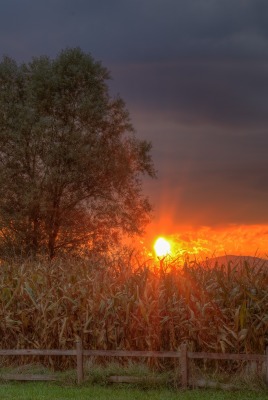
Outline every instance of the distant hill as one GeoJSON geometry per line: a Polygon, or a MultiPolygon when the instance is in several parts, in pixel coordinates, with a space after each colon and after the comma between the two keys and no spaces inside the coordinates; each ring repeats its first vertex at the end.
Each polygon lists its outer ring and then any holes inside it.
{"type": "Polygon", "coordinates": [[[232,266],[233,267],[240,267],[244,265],[246,263],[250,266],[254,267],[255,268],[268,268],[268,259],[260,258],[261,257],[247,256],[230,255],[226,255],[224,256],[209,258],[201,262],[201,264],[211,267],[214,267],[216,263],[219,266],[227,266],[228,264],[232,266]]]}

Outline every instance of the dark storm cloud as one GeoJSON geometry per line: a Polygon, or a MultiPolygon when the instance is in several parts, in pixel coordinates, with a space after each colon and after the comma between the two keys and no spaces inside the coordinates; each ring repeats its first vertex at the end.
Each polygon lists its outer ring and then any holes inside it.
{"type": "Polygon", "coordinates": [[[250,124],[259,126],[268,122],[268,63],[265,69],[261,62],[249,62],[245,66],[244,62],[207,62],[197,59],[193,61],[184,61],[172,64],[158,63],[130,65],[118,69],[113,68],[115,81],[113,85],[114,90],[119,89],[129,101],[137,104],[141,102],[149,109],[158,109],[172,114],[174,119],[180,122],[184,120],[192,124],[209,122],[224,125],[237,125],[241,126],[250,124]]]}
{"type": "MultiPolygon", "coordinates": [[[[161,205],[160,210],[166,205],[174,208],[173,213],[174,220],[185,224],[189,223],[209,225],[220,224],[228,222],[233,223],[264,223],[268,221],[267,203],[268,199],[268,190],[267,186],[268,178],[267,147],[267,133],[259,134],[250,132],[239,136],[235,134],[224,135],[220,132],[201,132],[197,127],[191,136],[188,132],[181,134],[173,131],[173,139],[169,145],[165,143],[166,135],[163,129],[162,139],[158,140],[159,144],[155,156],[156,163],[162,167],[159,172],[160,180],[150,184],[150,190],[161,205]]],[[[182,125],[181,132],[185,129],[182,125]]]]}
{"type": "Polygon", "coordinates": [[[223,2],[215,1],[177,0],[135,0],[137,1],[95,2],[88,2],[82,1],[77,3],[77,9],[87,17],[81,21],[91,24],[100,44],[110,58],[133,61],[137,60],[148,61],[153,60],[180,59],[184,56],[224,56],[232,54],[234,57],[256,55],[262,57],[267,55],[267,27],[266,18],[268,7],[265,1],[237,1],[227,0],[223,2]]]}
{"type": "Polygon", "coordinates": [[[268,200],[268,163],[267,159],[268,137],[267,129],[268,123],[268,70],[261,62],[242,63],[244,62],[204,62],[199,60],[195,62],[185,62],[175,65],[164,65],[134,66],[116,72],[115,76],[120,76],[121,88],[126,96],[131,93],[128,104],[134,103],[133,109],[137,109],[135,117],[139,133],[150,138],[154,144],[154,158],[159,171],[159,181],[150,185],[150,190],[160,202],[174,205],[176,219],[185,222],[192,222],[206,224],[222,223],[228,221],[235,223],[258,221],[259,223],[268,221],[268,212],[265,204],[268,200]],[[139,108],[140,98],[142,103],[139,108]]]}
{"type": "Polygon", "coordinates": [[[125,99],[138,135],[153,142],[153,155],[159,174],[159,181],[146,183],[147,191],[151,194],[157,210],[161,210],[161,201],[173,203],[175,219],[203,224],[268,222],[267,202],[268,198],[268,163],[266,154],[268,145],[268,2],[264,0],[148,0],[1,0],[0,27],[0,52],[11,56],[20,61],[28,61],[34,56],[45,54],[54,57],[62,48],[78,46],[100,60],[110,69],[113,79],[110,84],[113,93],[118,93],[125,99]]]}
{"type": "Polygon", "coordinates": [[[14,45],[16,39],[20,41],[20,46],[24,45],[25,54],[30,57],[34,51],[39,53],[45,50],[54,53],[66,45],[77,44],[108,60],[121,61],[155,61],[171,59],[176,60],[186,56],[212,56],[224,57],[230,55],[237,57],[257,56],[262,58],[268,56],[267,39],[267,25],[268,5],[265,0],[226,0],[221,2],[214,0],[132,0],[100,0],[96,1],[76,0],[48,0],[44,1],[22,0],[2,0],[1,4],[0,29],[2,40],[7,50],[8,40],[14,45]],[[52,40],[49,44],[47,39],[52,40]]]}

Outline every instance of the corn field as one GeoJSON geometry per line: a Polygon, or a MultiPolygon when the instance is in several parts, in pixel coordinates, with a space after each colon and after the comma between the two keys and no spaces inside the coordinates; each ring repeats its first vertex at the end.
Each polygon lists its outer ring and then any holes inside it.
{"type": "Polygon", "coordinates": [[[74,348],[77,335],[82,338],[84,348],[93,349],[156,350],[177,350],[182,342],[187,343],[190,351],[258,353],[263,354],[268,343],[268,270],[266,266],[253,266],[246,262],[239,265],[209,265],[194,263],[184,263],[180,260],[164,260],[159,267],[159,261],[139,264],[133,255],[122,255],[114,260],[56,260],[52,262],[2,262],[0,276],[0,348],[19,348],[65,349],[74,348]]]}

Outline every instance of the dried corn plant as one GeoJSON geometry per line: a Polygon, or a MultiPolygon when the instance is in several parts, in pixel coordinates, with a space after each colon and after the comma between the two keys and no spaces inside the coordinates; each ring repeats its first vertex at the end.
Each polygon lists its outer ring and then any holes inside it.
{"type": "MultiPolygon", "coordinates": [[[[1,348],[74,348],[74,342],[77,336],[82,338],[84,347],[90,349],[177,350],[182,342],[186,342],[192,351],[263,353],[268,342],[268,271],[266,266],[253,266],[245,262],[239,265],[209,265],[193,263],[182,263],[178,260],[172,261],[162,273],[156,268],[135,261],[133,256],[123,255],[119,258],[110,260],[103,259],[93,260],[57,260],[49,263],[43,262],[2,263],[0,277],[0,336],[1,348]]],[[[69,361],[62,359],[57,362],[65,365],[69,361]]]]}

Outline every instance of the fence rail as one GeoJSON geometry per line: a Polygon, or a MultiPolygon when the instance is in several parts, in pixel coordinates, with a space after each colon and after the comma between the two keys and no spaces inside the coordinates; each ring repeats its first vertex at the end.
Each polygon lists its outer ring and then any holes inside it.
{"type": "MultiPolygon", "coordinates": [[[[178,358],[180,361],[180,369],[181,373],[180,380],[180,384],[182,388],[187,388],[190,382],[189,375],[189,359],[234,360],[263,362],[266,364],[265,373],[265,381],[268,386],[268,346],[266,349],[266,354],[262,355],[258,354],[243,354],[221,353],[191,352],[187,350],[187,345],[183,343],[179,351],[136,351],[114,350],[89,350],[83,349],[82,342],[81,340],[76,340],[76,349],[68,350],[61,350],[53,349],[49,350],[37,349],[0,349],[0,356],[76,356],[77,383],[80,384],[84,381],[84,374],[83,361],[84,357],[94,356],[103,357],[137,357],[170,358],[178,358]]],[[[46,380],[44,381],[57,379],[52,375],[36,375],[32,374],[28,375],[22,374],[1,374],[2,379],[11,380],[46,380]]],[[[117,382],[116,377],[113,377],[112,381],[117,382]]],[[[124,377],[117,377],[119,378],[124,380],[124,377]]]]}
{"type": "Polygon", "coordinates": [[[37,349],[14,349],[10,350],[8,349],[6,350],[0,350],[0,356],[12,356],[16,355],[21,356],[31,355],[38,356],[74,356],[78,353],[77,352],[76,350],[59,350],[53,349],[49,350],[37,349]]]}
{"type": "Polygon", "coordinates": [[[83,350],[83,354],[86,356],[102,356],[107,357],[105,356],[114,357],[142,357],[163,358],[179,358],[180,356],[180,351],[136,351],[114,350],[83,350]]]}

